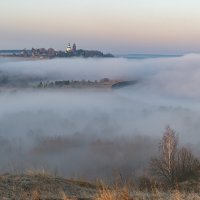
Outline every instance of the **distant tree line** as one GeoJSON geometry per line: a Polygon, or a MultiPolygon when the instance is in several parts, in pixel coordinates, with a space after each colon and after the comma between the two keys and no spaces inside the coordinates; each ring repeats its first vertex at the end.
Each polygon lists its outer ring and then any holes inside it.
{"type": "Polygon", "coordinates": [[[42,81],[36,86],[39,88],[46,88],[57,87],[61,87],[73,85],[94,85],[106,83],[110,81],[108,78],[104,78],[98,81],[98,80],[93,81],[87,80],[68,80],[56,81],[52,81],[42,82],[42,81]]]}

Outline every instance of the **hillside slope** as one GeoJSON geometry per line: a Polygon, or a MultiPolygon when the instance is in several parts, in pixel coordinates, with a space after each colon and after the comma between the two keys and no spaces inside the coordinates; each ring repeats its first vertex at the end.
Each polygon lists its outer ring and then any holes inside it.
{"type": "Polygon", "coordinates": [[[16,200],[44,200],[62,200],[70,198],[74,198],[78,200],[88,200],[93,198],[97,192],[97,190],[95,186],[91,184],[86,182],[76,181],[67,180],[62,178],[50,176],[45,174],[35,174],[29,175],[31,174],[16,175],[6,174],[1,176],[0,177],[0,199],[5,200],[11,199],[16,200]]]}

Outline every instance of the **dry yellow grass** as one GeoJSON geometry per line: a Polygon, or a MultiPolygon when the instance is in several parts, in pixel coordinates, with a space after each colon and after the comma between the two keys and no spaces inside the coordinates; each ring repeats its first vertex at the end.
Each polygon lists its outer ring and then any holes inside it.
{"type": "Polygon", "coordinates": [[[36,190],[35,189],[32,193],[32,200],[40,200],[40,195],[38,191],[36,190]]]}
{"type": "Polygon", "coordinates": [[[129,190],[127,186],[120,188],[122,187],[109,188],[105,186],[102,186],[96,198],[94,199],[97,200],[132,200],[129,190]]]}
{"type": "Polygon", "coordinates": [[[62,199],[63,200],[76,200],[76,198],[70,198],[66,196],[68,195],[64,194],[66,193],[62,191],[61,193],[62,199]]]}
{"type": "Polygon", "coordinates": [[[107,188],[103,188],[99,193],[95,200],[112,200],[116,199],[116,191],[111,190],[107,188]]]}
{"type": "MultiPolygon", "coordinates": [[[[188,190],[189,187],[182,188],[181,185],[177,186],[175,190],[164,189],[156,184],[151,184],[150,189],[145,191],[137,189],[133,184],[126,183],[122,184],[117,184],[112,187],[107,186],[101,182],[95,185],[92,185],[86,182],[82,182],[62,179],[62,178],[50,176],[44,171],[41,172],[29,171],[28,175],[12,175],[6,174],[1,176],[0,187],[0,199],[39,200],[76,200],[80,199],[95,200],[200,200],[200,190],[188,190]]],[[[198,180],[192,185],[194,188],[194,184],[198,185],[198,180]]]]}
{"type": "Polygon", "coordinates": [[[182,192],[177,189],[170,191],[161,191],[157,189],[154,188],[151,192],[147,192],[134,190],[135,191],[130,191],[128,187],[125,187],[121,189],[119,188],[113,188],[103,187],[99,192],[97,196],[94,200],[200,200],[200,193],[198,193],[190,192],[192,193],[182,192]]]}

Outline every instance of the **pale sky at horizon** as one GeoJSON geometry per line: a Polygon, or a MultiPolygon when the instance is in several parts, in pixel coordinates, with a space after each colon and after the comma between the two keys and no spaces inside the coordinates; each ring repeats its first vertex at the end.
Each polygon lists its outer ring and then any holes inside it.
{"type": "Polygon", "coordinates": [[[105,52],[124,53],[130,52],[137,53],[191,53],[200,52],[200,0],[104,0],[0,0],[0,49],[16,49],[36,47],[52,47],[56,49],[65,49],[68,42],[76,42],[78,48],[91,49],[98,49],[105,52]]]}

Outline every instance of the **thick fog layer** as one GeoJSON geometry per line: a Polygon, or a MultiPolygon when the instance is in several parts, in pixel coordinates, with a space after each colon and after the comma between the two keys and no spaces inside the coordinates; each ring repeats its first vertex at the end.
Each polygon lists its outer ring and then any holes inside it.
{"type": "MultiPolygon", "coordinates": [[[[1,87],[0,98],[0,172],[6,172],[14,170],[19,172],[29,169],[46,169],[68,177],[105,178],[111,177],[114,173],[121,172],[126,176],[140,174],[148,167],[149,158],[156,153],[158,142],[166,126],[169,125],[177,131],[181,143],[186,143],[192,147],[198,146],[200,139],[199,135],[200,125],[200,92],[199,88],[200,80],[199,55],[187,55],[182,57],[172,58],[162,58],[139,60],[135,60],[119,58],[107,59],[61,59],[36,61],[6,60],[0,60],[0,74],[18,80],[25,78],[31,81],[56,80],[98,80],[105,77],[118,80],[139,80],[136,85],[116,90],[111,90],[94,89],[90,90],[80,89],[35,89],[27,88],[11,90],[5,87],[1,87]]],[[[200,150],[195,147],[196,153],[200,150]]]]}
{"type": "Polygon", "coordinates": [[[84,80],[96,80],[106,77],[113,79],[141,79],[145,82],[144,87],[148,87],[161,91],[166,94],[182,95],[195,97],[200,96],[200,92],[198,88],[200,71],[199,65],[200,59],[200,55],[196,54],[192,54],[179,57],[166,58],[144,59],[144,60],[116,58],[106,59],[64,59],[42,60],[32,60],[20,61],[20,59],[9,61],[7,58],[0,66],[0,70],[1,74],[5,74],[23,79],[23,76],[31,78],[55,80],[84,80]]]}

